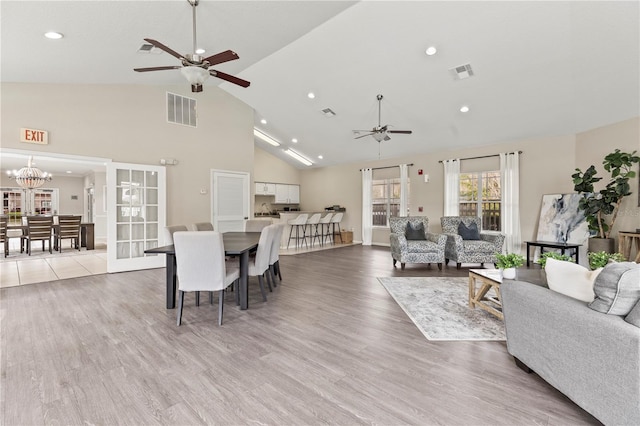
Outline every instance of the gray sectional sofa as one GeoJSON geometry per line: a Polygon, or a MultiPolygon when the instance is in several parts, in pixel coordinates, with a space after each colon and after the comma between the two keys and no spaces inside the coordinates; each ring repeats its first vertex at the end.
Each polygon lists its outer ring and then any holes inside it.
{"type": "Polygon", "coordinates": [[[552,291],[546,287],[543,274],[538,270],[537,277],[531,278],[532,271],[525,271],[530,277],[519,276],[517,280],[503,280],[501,291],[508,349],[518,365],[526,371],[530,369],[581,407],[606,425],[640,425],[640,328],[626,321],[624,315],[605,314],[590,308],[588,303],[552,291]]]}

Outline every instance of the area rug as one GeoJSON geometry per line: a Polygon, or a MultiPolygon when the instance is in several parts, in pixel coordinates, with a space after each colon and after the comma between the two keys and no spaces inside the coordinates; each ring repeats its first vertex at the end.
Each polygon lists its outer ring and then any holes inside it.
{"type": "Polygon", "coordinates": [[[502,321],[485,311],[478,308],[471,310],[468,306],[468,278],[421,277],[401,278],[378,277],[379,281],[421,331],[428,340],[446,341],[459,340],[490,341],[498,341],[505,340],[504,325],[502,321]]]}

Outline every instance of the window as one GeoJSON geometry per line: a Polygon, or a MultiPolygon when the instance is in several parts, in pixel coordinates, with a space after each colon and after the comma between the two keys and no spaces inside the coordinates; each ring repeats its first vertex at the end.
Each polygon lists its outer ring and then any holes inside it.
{"type": "MultiPolygon", "coordinates": [[[[400,204],[400,197],[401,187],[400,178],[392,178],[388,179],[383,179],[373,180],[372,185],[372,202],[373,226],[389,226],[389,217],[395,217],[399,216],[400,204]]],[[[407,200],[410,199],[409,194],[407,194],[407,200]]],[[[407,206],[407,213],[409,210],[409,206],[407,206]]]]}
{"type": "Polygon", "coordinates": [[[460,173],[460,179],[459,210],[459,216],[479,216],[482,220],[482,229],[492,231],[501,231],[501,225],[500,215],[501,205],[501,196],[500,175],[500,171],[490,171],[486,172],[460,173]]]}

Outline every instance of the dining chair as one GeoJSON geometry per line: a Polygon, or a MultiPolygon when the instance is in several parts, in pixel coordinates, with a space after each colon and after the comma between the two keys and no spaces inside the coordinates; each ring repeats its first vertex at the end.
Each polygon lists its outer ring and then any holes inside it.
{"type": "Polygon", "coordinates": [[[271,220],[261,219],[250,219],[245,221],[245,232],[261,232],[263,228],[272,224],[271,220]]]}
{"type": "Polygon", "coordinates": [[[32,241],[42,241],[43,252],[45,249],[45,242],[48,242],[50,255],[52,252],[52,247],[51,243],[52,239],[53,219],[51,216],[27,216],[27,233],[25,237],[27,244],[27,252],[30,257],[31,253],[32,241]]]}
{"type": "Polygon", "coordinates": [[[213,224],[209,222],[202,222],[198,223],[193,223],[192,227],[194,231],[213,231],[214,229],[213,224]]]}
{"type": "Polygon", "coordinates": [[[6,215],[0,215],[0,241],[4,246],[4,257],[7,257],[9,252],[9,238],[7,234],[7,230],[8,218],[6,215]]]}
{"type": "Polygon", "coordinates": [[[277,274],[280,281],[282,281],[281,270],[280,272],[279,256],[280,246],[283,232],[286,225],[284,224],[275,224],[275,231],[273,232],[271,249],[269,259],[269,268],[272,280],[275,288],[276,284],[275,278],[277,274]]]}
{"type": "Polygon", "coordinates": [[[170,245],[174,244],[174,241],[173,236],[175,232],[188,231],[188,229],[186,225],[173,225],[171,226],[166,226],[164,229],[165,241],[165,245],[170,245]]]}
{"type": "Polygon", "coordinates": [[[225,291],[228,287],[239,279],[239,269],[235,267],[230,267],[225,260],[222,235],[215,231],[178,231],[173,235],[177,268],[178,286],[178,301],[177,326],[181,325],[184,297],[184,292],[193,292],[208,291],[212,293],[209,301],[213,302],[213,292],[219,291],[218,325],[222,325],[225,291]]]}
{"type": "MultiPolygon", "coordinates": [[[[248,270],[248,277],[258,277],[259,286],[264,301],[267,302],[267,296],[264,284],[264,279],[270,279],[265,277],[265,273],[269,268],[269,262],[271,250],[273,230],[277,225],[269,225],[262,229],[257,248],[256,255],[249,259],[248,270]]],[[[236,303],[239,303],[239,292],[236,292],[236,303]]],[[[234,261],[227,261],[235,266],[238,264],[234,261]]]]}
{"type": "Polygon", "coordinates": [[[62,252],[62,239],[70,239],[72,249],[73,247],[74,241],[76,250],[80,250],[80,225],[82,218],[81,216],[71,215],[58,215],[58,223],[54,230],[55,245],[61,254],[62,252]]]}

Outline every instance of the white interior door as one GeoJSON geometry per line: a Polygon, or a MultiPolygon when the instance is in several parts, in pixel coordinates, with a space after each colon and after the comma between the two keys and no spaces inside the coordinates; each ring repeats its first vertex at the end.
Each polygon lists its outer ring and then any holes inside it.
{"type": "Polygon", "coordinates": [[[212,212],[214,229],[220,232],[240,231],[244,231],[244,222],[248,219],[250,202],[250,178],[249,173],[243,172],[237,172],[212,170],[212,212]]]}
{"type": "Polygon", "coordinates": [[[163,244],[163,230],[166,225],[166,172],[165,167],[111,162],[107,167],[107,244],[108,260],[107,267],[108,273],[161,267],[165,266],[164,256],[143,254],[145,249],[156,247],[163,244]]]}

